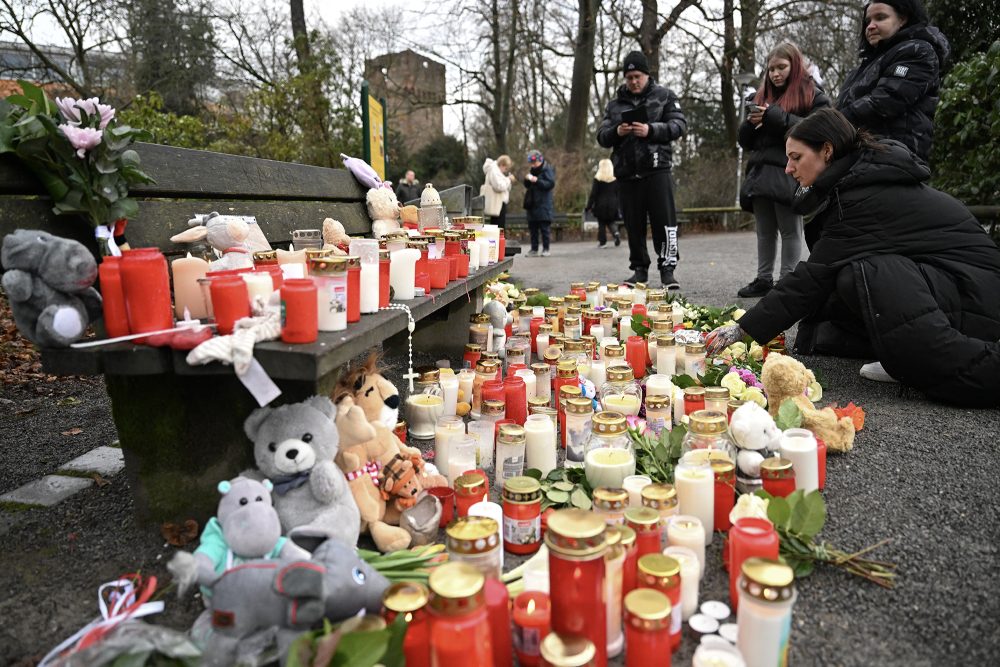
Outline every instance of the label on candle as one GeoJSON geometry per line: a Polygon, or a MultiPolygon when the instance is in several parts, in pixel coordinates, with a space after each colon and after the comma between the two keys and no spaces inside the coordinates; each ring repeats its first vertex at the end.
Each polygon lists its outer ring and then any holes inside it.
{"type": "Polygon", "coordinates": [[[540,514],[531,519],[515,519],[505,515],[503,519],[503,540],[511,544],[522,545],[537,544],[540,540],[540,514]]]}
{"type": "Polygon", "coordinates": [[[524,454],[516,456],[504,458],[502,464],[502,479],[508,479],[522,475],[524,464],[524,454]]]}
{"type": "Polygon", "coordinates": [[[515,649],[517,652],[526,656],[536,656],[540,655],[540,645],[541,637],[540,628],[536,627],[522,627],[514,623],[512,629],[513,631],[512,636],[515,649]]]}

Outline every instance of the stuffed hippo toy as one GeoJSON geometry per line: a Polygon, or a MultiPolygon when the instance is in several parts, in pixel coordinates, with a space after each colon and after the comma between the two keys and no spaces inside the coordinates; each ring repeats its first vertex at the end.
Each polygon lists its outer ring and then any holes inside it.
{"type": "Polygon", "coordinates": [[[176,553],[168,567],[178,585],[178,594],[182,596],[193,582],[199,584],[206,600],[211,596],[211,587],[226,570],[249,560],[283,558],[287,560],[308,559],[311,554],[281,535],[280,519],[272,504],[271,491],[273,487],[269,480],[259,481],[239,476],[234,480],[219,482],[218,489],[222,496],[215,516],[208,521],[202,533],[199,546],[193,554],[182,551],[176,553]]]}
{"type": "Polygon", "coordinates": [[[356,549],[337,540],[329,540],[318,547],[309,561],[251,561],[228,571],[215,583],[210,604],[212,631],[206,651],[209,664],[231,664],[237,645],[253,633],[276,628],[280,652],[284,656],[291,639],[324,618],[335,624],[361,613],[377,614],[381,609],[382,597],[389,584],[388,580],[358,556],[356,549]]]}
{"type": "Polygon", "coordinates": [[[245,476],[269,480],[274,484],[275,506],[283,529],[294,542],[308,549],[329,538],[337,539],[352,547],[356,544],[361,524],[360,514],[343,473],[333,462],[340,449],[338,429],[333,422],[337,409],[328,397],[315,396],[303,402],[274,408],[266,407],[255,410],[244,422],[245,433],[254,444],[254,455],[258,470],[246,472],[245,476]]]}
{"type": "Polygon", "coordinates": [[[385,185],[381,187],[374,187],[369,190],[366,196],[366,202],[369,215],[373,221],[372,228],[373,237],[380,239],[387,234],[402,229],[398,220],[399,210],[399,203],[391,187],[385,185]]]}
{"type": "Polygon", "coordinates": [[[242,216],[221,215],[215,211],[207,215],[197,215],[188,221],[190,229],[170,237],[173,243],[192,243],[204,240],[213,248],[223,255],[210,263],[210,271],[228,270],[254,267],[248,239],[251,229],[242,216]]]}
{"type": "Polygon", "coordinates": [[[778,449],[779,440],[782,433],[767,410],[753,402],[746,402],[733,412],[730,422],[730,434],[737,448],[738,488],[744,492],[751,492],[761,487],[760,474],[760,465],[767,456],[778,449]]]}
{"type": "Polygon", "coordinates": [[[99,319],[103,313],[101,295],[92,286],[97,276],[97,265],[91,253],[80,242],[55,236],[42,231],[19,229],[4,238],[0,259],[5,270],[2,279],[2,284],[9,300],[17,328],[25,338],[42,347],[66,347],[83,336],[89,323],[99,319]]]}

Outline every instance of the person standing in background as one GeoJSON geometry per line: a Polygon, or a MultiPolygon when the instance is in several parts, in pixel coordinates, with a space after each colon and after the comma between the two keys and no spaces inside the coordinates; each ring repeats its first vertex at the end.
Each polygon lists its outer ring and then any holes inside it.
{"type": "Polygon", "coordinates": [[[525,256],[534,257],[539,255],[539,236],[541,236],[541,256],[546,257],[550,255],[550,227],[554,214],[554,204],[555,170],[553,166],[546,162],[541,152],[537,150],[530,150],[527,157],[530,168],[524,179],[525,192],[524,207],[530,231],[531,249],[525,256]]]}
{"type": "Polygon", "coordinates": [[[607,106],[605,116],[597,134],[598,144],[611,149],[615,175],[619,181],[624,223],[628,234],[630,269],[634,272],[624,282],[647,282],[650,261],[646,240],[647,217],[651,226],[661,283],[669,289],[680,289],[674,275],[678,261],[677,222],[671,175],[672,159],[672,142],[683,137],[687,124],[676,95],[650,77],[647,59],[641,51],[628,53],[623,63],[624,83],[607,106]]]}
{"type": "Polygon", "coordinates": [[[620,210],[619,185],[615,177],[611,160],[606,158],[600,160],[592,185],[585,211],[589,211],[597,218],[599,226],[598,233],[598,248],[603,249],[607,247],[607,230],[610,229],[616,248],[621,242],[617,224],[620,210]]]}
{"type": "Polygon", "coordinates": [[[739,129],[739,142],[750,154],[740,192],[740,207],[755,214],[757,245],[757,273],[755,279],[738,291],[738,296],[747,298],[764,296],[773,286],[773,273],[779,234],[781,239],[781,256],[779,279],[790,273],[801,258],[802,248],[803,218],[790,208],[796,188],[795,181],[786,173],[785,134],[793,126],[816,109],[830,106],[830,101],[808,74],[805,62],[799,49],[792,42],[784,42],[772,49],[766,60],[766,69],[760,89],[747,100],[747,117],[739,129]]]}
{"type": "Polygon", "coordinates": [[[403,179],[398,185],[395,192],[398,202],[403,203],[420,198],[422,189],[420,182],[415,179],[415,175],[413,170],[407,170],[403,179]]]}
{"type": "Polygon", "coordinates": [[[495,160],[486,157],[483,167],[485,180],[480,192],[484,197],[484,214],[490,217],[490,222],[504,230],[505,226],[511,186],[516,179],[510,172],[512,161],[508,155],[501,155],[495,160]]]}

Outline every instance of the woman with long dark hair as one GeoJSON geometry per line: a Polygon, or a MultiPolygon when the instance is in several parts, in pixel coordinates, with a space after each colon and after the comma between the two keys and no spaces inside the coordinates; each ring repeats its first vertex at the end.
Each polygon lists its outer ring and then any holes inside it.
{"type": "Polygon", "coordinates": [[[766,69],[760,89],[747,100],[747,117],[739,129],[739,144],[750,153],[746,173],[740,192],[740,204],[745,210],[755,213],[757,248],[757,273],[755,279],[738,291],[739,297],[760,297],[773,287],[773,273],[779,234],[781,238],[781,256],[779,278],[790,273],[799,260],[802,252],[802,217],[790,208],[796,184],[785,172],[784,138],[787,130],[816,109],[830,106],[829,99],[812,79],[799,49],[792,42],[783,42],[770,51],[766,59],[766,69]]]}
{"type": "Polygon", "coordinates": [[[747,334],[763,345],[802,318],[796,343],[798,352],[877,358],[878,362],[862,367],[861,376],[874,380],[898,381],[919,389],[936,400],[971,406],[1000,406],[1000,250],[961,202],[926,185],[929,169],[902,144],[893,140],[875,140],[868,132],[856,130],[840,112],[827,109],[817,111],[790,130],[786,141],[787,171],[800,185],[793,207],[801,213],[814,212],[824,229],[807,260],[800,263],[734,325],[718,328],[707,337],[708,352],[715,354],[747,334]]]}

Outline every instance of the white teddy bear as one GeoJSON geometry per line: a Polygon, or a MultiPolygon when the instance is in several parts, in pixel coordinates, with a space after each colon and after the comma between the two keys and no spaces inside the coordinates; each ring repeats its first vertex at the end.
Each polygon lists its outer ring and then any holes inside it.
{"type": "Polygon", "coordinates": [[[753,402],[746,402],[733,412],[730,422],[730,434],[738,449],[737,455],[738,483],[741,491],[752,491],[760,487],[760,465],[766,456],[777,450],[782,432],[766,409],[753,402]]]}
{"type": "Polygon", "coordinates": [[[401,229],[399,221],[399,203],[390,186],[383,184],[383,186],[372,188],[367,192],[366,201],[369,214],[373,222],[372,231],[374,237],[380,239],[387,234],[401,229]]]}

